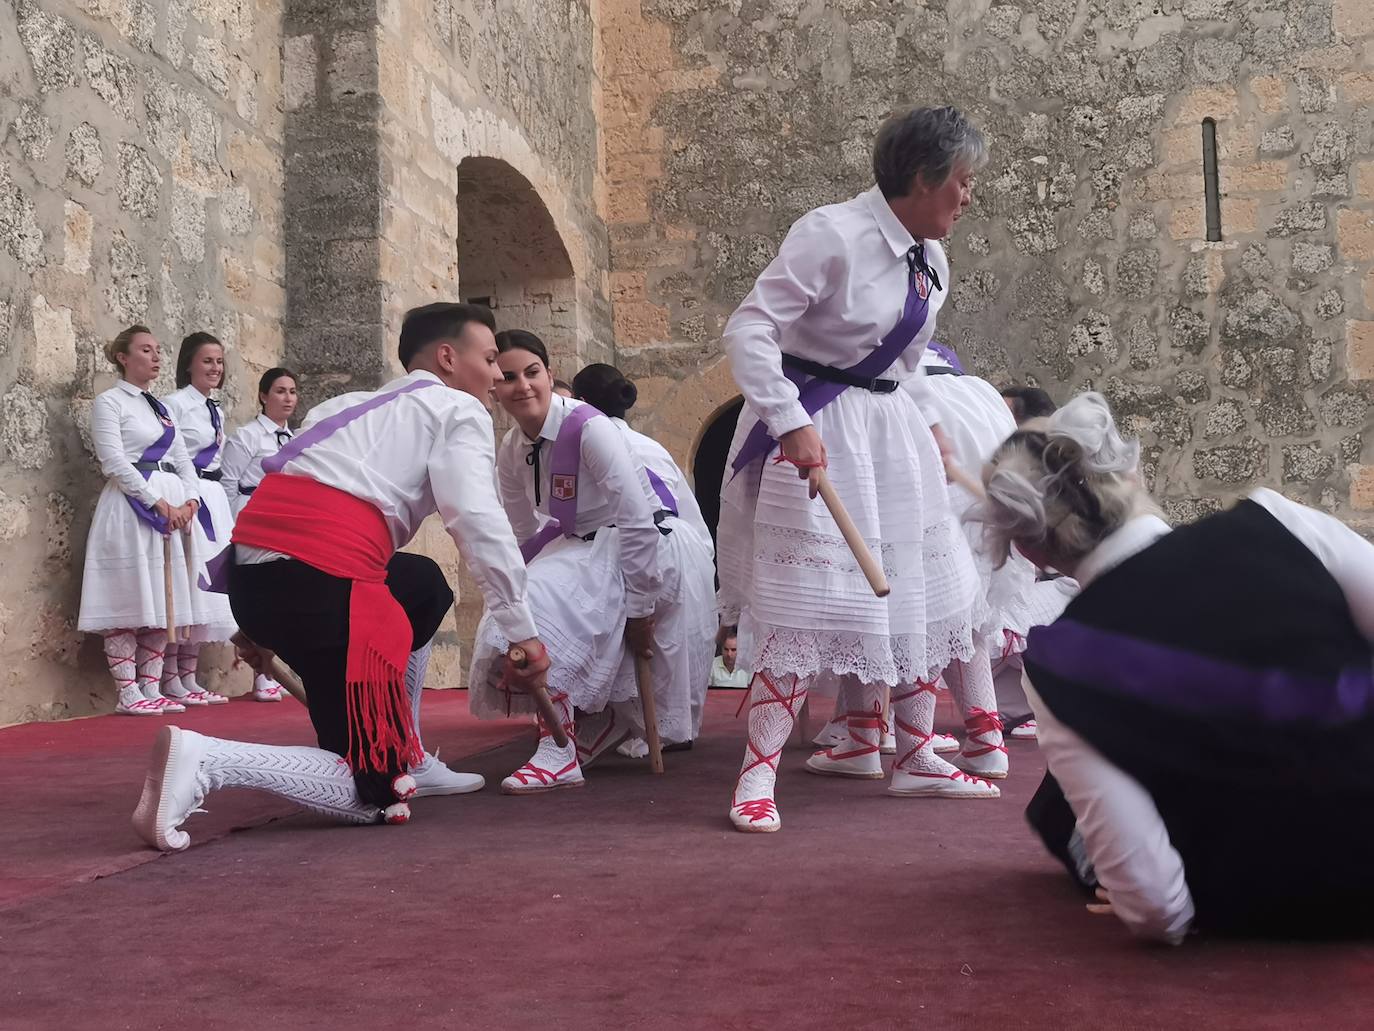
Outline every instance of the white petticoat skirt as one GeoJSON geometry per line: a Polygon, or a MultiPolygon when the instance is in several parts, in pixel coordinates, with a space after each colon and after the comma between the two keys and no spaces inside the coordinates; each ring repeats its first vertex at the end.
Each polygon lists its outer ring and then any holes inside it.
{"type": "Polygon", "coordinates": [[[700,732],[715,647],[716,615],[713,548],[710,537],[688,522],[671,517],[663,524],[673,531],[659,540],[658,559],[664,585],[654,609],[655,654],[651,664],[661,737],[669,741],[693,740],[700,732]],[[669,718],[665,718],[662,684],[671,700],[667,707],[669,718]]]}
{"type": "MultiPolygon", "coordinates": [[[[96,633],[167,626],[164,577],[164,537],[136,515],[123,492],[113,482],[108,480],[98,499],[87,539],[78,630],[96,633]]],[[[197,618],[184,552],[185,536],[179,532],[170,534],[173,612],[178,627],[191,626],[197,618]]],[[[173,473],[157,470],[150,473],[148,482],[153,492],[175,507],[187,499],[181,479],[173,473]]],[[[197,555],[197,576],[207,556],[197,555]]]]}
{"type": "MultiPolygon", "coordinates": [[[[993,652],[1022,650],[1031,622],[1029,594],[1037,579],[1034,566],[1014,550],[1000,569],[985,544],[982,524],[965,518],[978,499],[961,487],[951,483],[948,488],[952,511],[960,521],[969,544],[987,604],[987,617],[977,629],[988,641],[993,652]]],[[[950,444],[955,462],[973,478],[980,478],[982,467],[1016,429],[1015,421],[998,391],[990,383],[973,376],[938,375],[926,377],[930,400],[940,417],[939,425],[950,444]]]]}
{"type": "MultiPolygon", "coordinates": [[[[876,598],[820,498],[808,499],[806,482],[790,464],[759,459],[735,475],[727,464],[718,535],[721,616],[740,622],[741,665],[779,675],[854,674],[861,682],[893,684],[933,681],[952,660],[972,656],[974,631],[986,619],[986,604],[967,542],[951,512],[941,460],[931,432],[912,398],[903,389],[886,395],[851,387],[812,417],[827,450],[829,478],[862,535],[881,561],[892,593],[876,598]]],[[[736,429],[730,462],[756,421],[747,406],[736,429]]]]}

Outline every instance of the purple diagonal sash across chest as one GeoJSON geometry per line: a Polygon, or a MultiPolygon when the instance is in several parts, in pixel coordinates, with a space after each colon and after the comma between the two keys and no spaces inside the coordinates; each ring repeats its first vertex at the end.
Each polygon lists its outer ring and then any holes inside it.
{"type": "MultiPolygon", "coordinates": [[[[891,367],[915,339],[926,322],[929,310],[929,299],[933,284],[923,272],[913,271],[908,278],[908,290],[901,316],[874,350],[846,371],[854,376],[869,379],[876,378],[891,367]],[[924,293],[919,287],[924,284],[924,293]]],[[[847,385],[817,378],[808,378],[805,373],[784,367],[783,373],[798,387],[799,400],[808,414],[813,416],[847,389],[847,385]]],[[[766,456],[777,443],[761,419],[753,427],[732,463],[733,475],[756,459],[766,456]]]]}
{"type": "Polygon", "coordinates": [[[664,480],[645,464],[644,470],[651,486],[665,509],[675,516],[679,515],[676,499],[664,480]]]}
{"type": "Polygon", "coordinates": [[[426,387],[443,386],[436,380],[417,380],[393,391],[377,394],[367,400],[329,416],[295,436],[275,454],[263,459],[262,466],[264,474],[279,472],[285,465],[311,446],[325,439],[367,413],[373,411],[400,396],[426,387]]]}
{"type": "Polygon", "coordinates": [[[549,542],[561,535],[574,535],[576,528],[577,506],[577,481],[581,458],[581,435],[586,422],[603,414],[590,404],[581,404],[565,417],[552,449],[550,471],[552,487],[549,498],[549,509],[551,521],[521,547],[521,553],[528,565],[549,542]]]}

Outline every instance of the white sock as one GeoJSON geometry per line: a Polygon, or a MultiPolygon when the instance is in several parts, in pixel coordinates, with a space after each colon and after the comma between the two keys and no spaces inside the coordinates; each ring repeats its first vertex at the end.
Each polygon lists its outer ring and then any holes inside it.
{"type": "Polygon", "coordinates": [[[777,767],[781,752],[792,730],[796,715],[805,699],[810,678],[799,678],[793,674],[775,678],[770,674],[756,673],[751,684],[746,752],[731,804],[738,805],[752,799],[773,799],[777,767]]]}
{"type": "Polygon", "coordinates": [[[406,687],[412,707],[412,720],[418,743],[420,739],[420,714],[423,690],[431,654],[433,639],[409,655],[406,671],[406,687]]]}
{"type": "Polygon", "coordinates": [[[119,703],[128,706],[144,697],[139,689],[136,663],[136,634],[132,631],[112,631],[104,634],[103,647],[108,668],[116,684],[119,703]]]}
{"type": "Polygon", "coordinates": [[[167,640],[166,631],[146,629],[136,632],[136,660],[137,674],[140,691],[146,700],[156,700],[162,697],[159,688],[163,667],[163,658],[167,640]]]}
{"type": "Polygon", "coordinates": [[[326,750],[304,746],[275,746],[207,737],[209,745],[201,767],[212,788],[239,787],[263,790],[290,800],[309,810],[351,823],[363,824],[378,822],[382,810],[359,799],[352,772],[342,757],[326,750]]]}

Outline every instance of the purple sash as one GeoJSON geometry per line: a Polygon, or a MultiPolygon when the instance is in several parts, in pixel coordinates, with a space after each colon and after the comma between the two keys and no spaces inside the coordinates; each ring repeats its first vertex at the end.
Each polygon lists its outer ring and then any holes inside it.
{"type": "Polygon", "coordinates": [[[582,430],[587,422],[603,414],[592,405],[583,403],[565,416],[552,450],[550,471],[552,484],[549,500],[550,521],[534,536],[521,546],[521,553],[528,565],[549,542],[561,535],[571,536],[575,534],[577,510],[577,481],[581,457],[580,445],[582,430]]]}
{"type": "Polygon", "coordinates": [[[294,437],[275,454],[263,459],[262,466],[265,474],[278,472],[289,462],[309,447],[325,439],[363,415],[378,408],[399,396],[423,388],[443,385],[436,380],[417,380],[389,393],[375,395],[369,399],[322,420],[294,437]]]}
{"type": "Polygon", "coordinates": [[[644,470],[651,486],[662,504],[663,508],[675,516],[679,515],[676,499],[666,484],[652,469],[645,465],[644,470]]]}
{"type": "Polygon", "coordinates": [[[927,349],[939,356],[953,369],[961,375],[966,374],[956,352],[950,346],[932,341],[927,344],[927,349]]]}
{"type": "Polygon", "coordinates": [[[201,449],[193,458],[193,464],[197,470],[204,471],[212,463],[219,452],[222,441],[222,436],[221,432],[222,424],[215,402],[207,397],[207,407],[209,411],[212,428],[214,432],[214,439],[212,443],[201,449]]]}
{"type": "MultiPolygon", "coordinates": [[[[162,435],[147,448],[140,457],[138,463],[156,463],[161,461],[168,451],[176,433],[175,425],[164,407],[154,399],[152,407],[163,425],[162,435]]],[[[171,533],[167,519],[154,509],[131,495],[124,496],[138,518],[163,535],[171,533]]],[[[149,480],[152,470],[140,470],[145,482],[149,480]]]]}
{"type": "MultiPolygon", "coordinates": [[[[909,286],[901,317],[873,351],[845,371],[855,376],[868,379],[876,378],[892,366],[917,336],[927,318],[932,279],[912,258],[910,262],[909,286]]],[[[807,413],[812,416],[847,389],[847,385],[817,378],[807,378],[805,373],[784,367],[783,374],[798,387],[799,399],[807,413]]],[[[732,463],[733,475],[754,460],[766,456],[777,443],[760,418],[751,430],[732,463]]]]}

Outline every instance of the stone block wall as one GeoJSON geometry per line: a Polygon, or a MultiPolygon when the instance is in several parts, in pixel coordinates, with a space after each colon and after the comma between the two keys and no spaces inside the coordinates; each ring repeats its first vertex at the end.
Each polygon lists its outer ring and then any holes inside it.
{"type": "Polygon", "coordinates": [[[164,389],[170,390],[175,347],[186,332],[204,328],[223,338],[229,355],[226,403],[235,421],[250,417],[256,376],[281,359],[285,269],[282,203],[281,3],[264,0],[20,0],[0,5],[0,535],[5,576],[0,591],[0,723],[109,710],[111,694],[97,640],[75,633],[85,535],[102,480],[91,452],[88,422],[91,399],[116,380],[100,352],[104,342],[131,322],[147,322],[164,347],[164,389]]]}
{"type": "Polygon", "coordinates": [[[1150,485],[1173,517],[1191,518],[1262,482],[1374,530],[1374,105],[1374,7],[1365,0],[1070,0],[801,4],[786,0],[619,0],[605,5],[605,118],[612,293],[620,364],[642,382],[641,427],[660,434],[684,460],[702,419],[734,393],[717,351],[720,329],[793,220],[811,207],[846,198],[871,184],[870,141],[888,113],[918,103],[953,103],[970,113],[991,137],[991,161],[979,176],[974,207],[948,243],[955,289],[938,332],[980,373],[998,382],[1018,378],[1045,386],[1061,400],[1084,388],[1101,389],[1145,444],[1150,485]],[[1202,119],[1214,119],[1219,146],[1222,240],[1205,240],[1202,119]]]}

